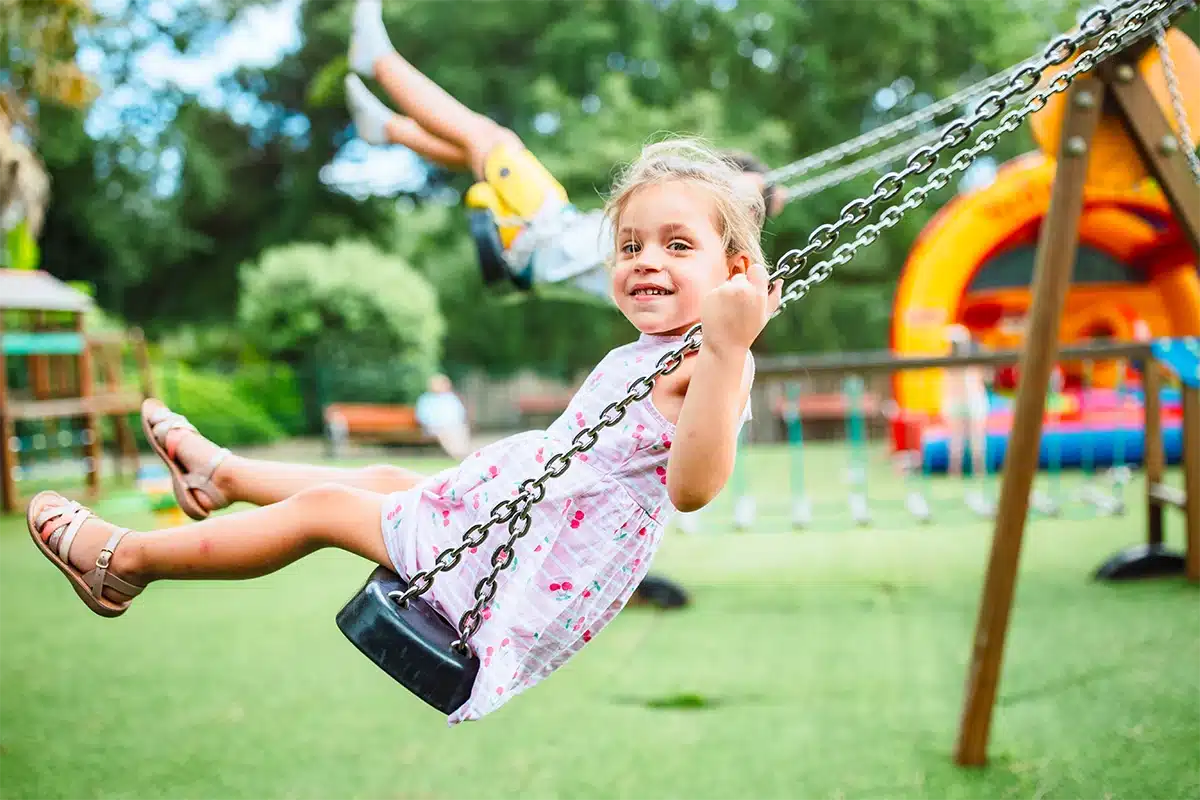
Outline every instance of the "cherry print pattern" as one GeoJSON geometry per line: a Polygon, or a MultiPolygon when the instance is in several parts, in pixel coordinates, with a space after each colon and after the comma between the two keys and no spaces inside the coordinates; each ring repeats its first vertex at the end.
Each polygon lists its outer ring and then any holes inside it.
{"type": "MultiPolygon", "coordinates": [[[[483,621],[470,643],[480,659],[480,669],[470,699],[447,717],[450,725],[481,718],[539,682],[568,661],[619,613],[645,575],[673,508],[666,497],[666,467],[674,432],[648,398],[628,404],[622,422],[599,431],[599,442],[586,453],[578,453],[563,474],[544,483],[545,500],[531,510],[532,527],[514,542],[512,565],[498,576],[496,596],[481,611],[483,621]]],[[[478,449],[462,466],[445,471],[407,491],[387,496],[381,511],[386,546],[397,571],[410,576],[448,548],[459,546],[468,528],[487,519],[498,500],[512,498],[525,480],[542,475],[553,454],[571,450],[576,433],[598,419],[602,411],[680,342],[679,337],[645,337],[608,355],[589,377],[561,415],[546,429],[510,437],[478,449]]],[[[438,574],[425,598],[454,625],[473,604],[476,584],[489,573],[495,549],[509,539],[509,520],[493,525],[483,545],[465,550],[469,554],[456,569],[438,574]]]]}

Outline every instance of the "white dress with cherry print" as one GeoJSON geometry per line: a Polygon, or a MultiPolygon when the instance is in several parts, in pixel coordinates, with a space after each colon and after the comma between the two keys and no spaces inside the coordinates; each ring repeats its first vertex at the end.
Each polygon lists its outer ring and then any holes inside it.
{"type": "MultiPolygon", "coordinates": [[[[645,576],[673,508],[666,492],[666,469],[674,428],[647,398],[631,404],[621,422],[600,432],[596,446],[576,457],[563,475],[547,481],[545,499],[532,507],[530,532],[516,542],[513,563],[498,576],[498,590],[472,643],[482,662],[470,699],[449,716],[449,724],[478,719],[542,680],[576,653],[616,615],[645,576]]],[[[486,519],[497,502],[515,496],[522,481],[542,475],[547,458],[569,449],[577,432],[596,423],[605,406],[624,397],[633,381],[655,370],[659,358],[680,345],[683,337],[642,335],[637,341],[611,351],[595,368],[563,414],[544,431],[524,432],[488,445],[455,467],[437,473],[411,489],[387,496],[382,507],[382,526],[387,549],[398,573],[407,576],[432,567],[439,551],[457,546],[470,526],[486,519]]],[[[507,526],[495,526],[484,544],[465,555],[458,567],[438,575],[424,599],[455,624],[474,602],[474,586],[490,570],[490,555],[507,537],[507,526]]],[[[751,418],[748,403],[739,424],[751,418]]],[[[753,359],[746,367],[753,376],[753,359]]]]}

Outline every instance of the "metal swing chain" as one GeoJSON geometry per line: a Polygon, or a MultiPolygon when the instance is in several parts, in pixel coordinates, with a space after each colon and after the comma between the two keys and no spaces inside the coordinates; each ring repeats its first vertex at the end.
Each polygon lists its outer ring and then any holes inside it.
{"type": "Polygon", "coordinates": [[[885,166],[940,138],[943,134],[943,129],[934,129],[880,151],[868,157],[829,171],[809,180],[783,187],[788,202],[805,198],[818,194],[826,189],[840,184],[879,167],[885,166]]]}
{"type": "MultiPolygon", "coordinates": [[[[926,108],[855,138],[841,145],[818,153],[767,174],[767,184],[778,185],[787,179],[800,176],[913,129],[937,116],[952,106],[979,96],[1039,59],[1035,56],[979,82],[926,108]]],[[[934,128],[865,158],[827,172],[803,182],[783,187],[786,202],[803,199],[866,173],[878,167],[887,165],[942,136],[944,131],[934,128]]],[[[1150,31],[1141,31],[1133,40],[1149,36],[1150,31]]],[[[1179,9],[1170,7],[1167,12],[1172,16],[1179,9]]],[[[1181,8],[1187,5],[1176,0],[1173,4],[1181,8]]]]}
{"type": "Polygon", "coordinates": [[[944,188],[955,174],[965,171],[980,155],[993,149],[1001,134],[1015,131],[1027,116],[1045,107],[1050,96],[1066,91],[1077,76],[1093,69],[1104,58],[1126,45],[1154,15],[1168,9],[1168,15],[1196,3],[1174,4],[1168,0],[1148,0],[1122,19],[1120,30],[1106,32],[1113,23],[1116,11],[1139,5],[1138,0],[1126,0],[1111,7],[1098,7],[1084,19],[1077,34],[1061,36],[1049,45],[1036,65],[1029,65],[1016,72],[1007,88],[984,96],[973,116],[950,123],[937,143],[914,151],[903,170],[886,174],[877,181],[870,195],[845,205],[838,220],[812,230],[807,246],[785,253],[770,276],[772,280],[796,278],[784,290],[780,311],[788,303],[799,299],[831,275],[835,267],[849,262],[860,248],[876,241],[883,230],[894,227],[907,212],[920,206],[931,192],[944,188]],[[1095,49],[1081,53],[1072,67],[1056,76],[1045,89],[1035,92],[1018,108],[1006,113],[997,127],[981,133],[976,144],[955,154],[949,166],[935,170],[924,185],[912,188],[898,205],[885,209],[878,223],[862,225],[854,239],[838,247],[830,258],[813,265],[804,277],[797,277],[806,267],[809,257],[832,247],[844,227],[863,223],[877,203],[897,195],[908,178],[931,170],[942,151],[965,143],[975,127],[998,117],[1013,97],[1033,89],[1049,67],[1065,64],[1087,40],[1104,33],[1095,49]]]}
{"type": "Polygon", "coordinates": [[[852,156],[875,145],[911,131],[1002,82],[1034,59],[1030,59],[993,75],[906,116],[866,132],[843,143],[805,157],[790,164],[768,172],[764,177],[767,184],[776,185],[852,156]]]}
{"type": "MultiPolygon", "coordinates": [[[[528,533],[532,523],[528,510],[545,497],[545,482],[566,472],[574,456],[595,446],[599,432],[622,421],[630,404],[648,397],[657,379],[678,369],[687,353],[700,348],[702,339],[701,325],[696,324],[684,336],[680,345],[660,358],[655,371],[632,382],[625,397],[606,406],[596,424],[577,432],[568,451],[550,456],[540,477],[522,482],[516,499],[500,501],[492,510],[488,520],[470,527],[457,547],[440,552],[432,568],[414,573],[407,590],[388,593],[401,608],[430,589],[437,574],[457,567],[466,551],[483,545],[493,525],[508,523],[509,538],[492,553],[490,573],[476,584],[474,605],[459,618],[459,638],[451,645],[460,652],[469,652],[468,641],[483,622],[482,610],[496,596],[498,574],[513,562],[515,541],[528,533]]],[[[965,142],[975,124],[997,117],[1010,97],[1033,88],[1047,67],[1067,62],[1080,44],[1106,31],[1113,21],[1114,11],[1136,6],[1140,0],[1124,0],[1110,8],[1099,7],[1085,19],[1076,37],[1064,36],[1049,45],[1038,67],[1024,66],[1015,73],[1009,89],[986,96],[970,121],[958,120],[948,125],[939,144],[914,153],[904,171],[885,175],[868,198],[847,203],[838,222],[815,229],[806,248],[785,253],[769,276],[771,280],[796,276],[805,266],[809,256],[832,247],[842,227],[863,222],[876,202],[896,196],[908,177],[929,171],[942,149],[965,142]]],[[[930,191],[945,185],[951,175],[965,169],[978,154],[991,149],[1000,133],[985,131],[979,144],[956,155],[951,169],[936,170],[926,185],[909,192],[900,206],[885,211],[878,226],[866,226],[854,241],[839,247],[830,260],[813,266],[808,277],[793,282],[784,293],[780,306],[804,296],[812,286],[825,280],[835,264],[845,263],[857,249],[876,240],[881,230],[895,225],[907,210],[919,206],[930,191]]],[[[1152,0],[1126,17],[1121,31],[1105,34],[1098,49],[1081,55],[1073,70],[1054,79],[1048,91],[1035,95],[1021,110],[1009,113],[1000,125],[1000,132],[1013,131],[1023,118],[1044,105],[1048,96],[1066,90],[1075,76],[1096,66],[1100,57],[1117,49],[1128,34],[1141,28],[1147,18],[1170,5],[1169,0],[1152,0]]]]}
{"type": "Polygon", "coordinates": [[[1155,32],[1156,45],[1163,68],[1174,116],[1178,126],[1177,139],[1196,182],[1200,185],[1200,157],[1196,152],[1176,71],[1166,38],[1166,26],[1160,23],[1155,32]]]}
{"type": "Polygon", "coordinates": [[[699,349],[701,342],[700,325],[696,324],[686,333],[680,345],[660,358],[655,372],[632,381],[625,397],[606,406],[595,424],[578,432],[573,439],[572,447],[547,459],[543,472],[539,478],[522,481],[516,499],[500,501],[493,509],[488,520],[470,527],[457,547],[439,552],[431,569],[414,573],[407,590],[390,592],[388,596],[402,607],[431,588],[435,576],[458,565],[465,551],[482,545],[493,525],[508,523],[509,538],[492,553],[490,573],[479,581],[475,589],[475,605],[461,616],[459,627],[460,637],[451,645],[461,652],[467,651],[466,643],[482,623],[482,610],[494,597],[498,587],[497,575],[513,561],[515,541],[527,533],[532,523],[528,509],[544,498],[546,482],[565,473],[575,455],[587,451],[598,442],[598,435],[604,428],[614,426],[624,418],[630,405],[649,396],[657,379],[678,369],[688,352],[699,349]]]}

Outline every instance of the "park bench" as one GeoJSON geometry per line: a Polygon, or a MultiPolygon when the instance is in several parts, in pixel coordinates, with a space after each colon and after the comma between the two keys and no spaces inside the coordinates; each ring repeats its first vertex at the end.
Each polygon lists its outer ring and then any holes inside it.
{"type": "Polygon", "coordinates": [[[332,403],[325,407],[324,416],[327,428],[334,439],[341,437],[353,441],[378,444],[409,445],[437,445],[437,439],[423,430],[416,418],[414,406],[359,403],[332,403]]]}

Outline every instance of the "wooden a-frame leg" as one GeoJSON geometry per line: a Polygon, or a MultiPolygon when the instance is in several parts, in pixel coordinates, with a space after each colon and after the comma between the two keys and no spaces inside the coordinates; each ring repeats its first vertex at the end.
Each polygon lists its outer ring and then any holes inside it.
{"type": "Polygon", "coordinates": [[[1078,233],[1091,140],[1098,123],[1105,93],[1104,83],[1093,77],[1078,79],[1067,92],[1067,111],[1061,134],[1058,164],[1049,207],[1039,237],[1033,282],[1033,295],[1011,431],[1005,462],[991,552],[974,639],[955,759],[959,765],[980,765],[986,762],[986,751],[1031,489],[1038,463],[1043,414],[1050,374],[1057,355],[1059,325],[1078,245],[1078,233]]]}

